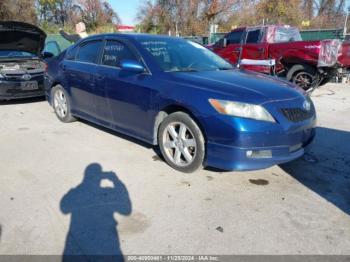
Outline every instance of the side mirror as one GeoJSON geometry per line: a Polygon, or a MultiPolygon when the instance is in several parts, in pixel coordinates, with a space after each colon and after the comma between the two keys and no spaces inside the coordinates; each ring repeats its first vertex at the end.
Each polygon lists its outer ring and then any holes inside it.
{"type": "Polygon", "coordinates": [[[54,56],[54,54],[50,52],[44,52],[43,51],[42,56],[44,59],[49,58],[55,57],[54,56]]]}
{"type": "Polygon", "coordinates": [[[145,67],[140,63],[138,61],[129,59],[125,59],[120,62],[121,69],[127,71],[137,73],[141,73],[145,71],[145,67]]]}

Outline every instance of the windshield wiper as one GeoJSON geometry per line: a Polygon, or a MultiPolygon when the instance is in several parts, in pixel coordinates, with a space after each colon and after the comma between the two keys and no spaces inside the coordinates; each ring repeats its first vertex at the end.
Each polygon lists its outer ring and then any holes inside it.
{"type": "Polygon", "coordinates": [[[218,68],[216,69],[221,71],[222,70],[231,70],[234,68],[230,67],[220,67],[218,68]]]}

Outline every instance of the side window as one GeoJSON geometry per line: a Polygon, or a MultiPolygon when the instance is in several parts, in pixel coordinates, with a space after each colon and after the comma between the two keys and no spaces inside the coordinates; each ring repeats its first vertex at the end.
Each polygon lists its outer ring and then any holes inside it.
{"type": "Polygon", "coordinates": [[[105,45],[103,54],[102,63],[104,65],[106,65],[116,67],[120,67],[120,63],[122,60],[129,59],[137,60],[136,56],[134,54],[130,49],[128,46],[121,42],[113,40],[108,40],[105,45]]]}
{"type": "Polygon", "coordinates": [[[102,45],[102,41],[95,41],[93,42],[89,42],[84,44],[80,46],[77,57],[76,56],[76,61],[91,63],[98,63],[98,61],[100,50],[102,45]]]}
{"type": "Polygon", "coordinates": [[[77,53],[78,47],[69,47],[66,52],[65,59],[68,60],[75,60],[76,55],[77,53]]]}
{"type": "Polygon", "coordinates": [[[247,37],[246,43],[258,43],[260,40],[261,30],[259,29],[255,30],[253,30],[248,32],[247,37]]]}
{"type": "Polygon", "coordinates": [[[241,39],[243,34],[243,30],[239,30],[241,31],[235,31],[228,34],[227,39],[227,45],[232,44],[237,44],[241,43],[241,39]]]}

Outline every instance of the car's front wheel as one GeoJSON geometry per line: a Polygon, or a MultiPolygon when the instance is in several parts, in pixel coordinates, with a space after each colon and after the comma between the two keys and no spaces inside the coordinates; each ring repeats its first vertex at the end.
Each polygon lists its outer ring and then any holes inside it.
{"type": "Polygon", "coordinates": [[[160,149],[164,158],[169,165],[175,169],[182,172],[190,173],[195,171],[203,165],[205,154],[205,141],[202,132],[194,120],[187,114],[183,112],[176,112],[168,115],[160,125],[158,135],[158,141],[160,149]]]}
{"type": "Polygon", "coordinates": [[[70,112],[71,107],[69,98],[66,92],[62,86],[60,85],[56,85],[56,86],[52,88],[51,93],[52,101],[52,105],[54,109],[56,115],[59,119],[61,121],[65,123],[72,122],[76,120],[71,114],[71,110],[70,112]]]}

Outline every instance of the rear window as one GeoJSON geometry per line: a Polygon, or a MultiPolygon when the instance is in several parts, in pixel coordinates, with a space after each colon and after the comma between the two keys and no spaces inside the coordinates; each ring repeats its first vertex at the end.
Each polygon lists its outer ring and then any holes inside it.
{"type": "Polygon", "coordinates": [[[275,27],[269,28],[268,32],[267,39],[269,43],[282,43],[287,42],[302,41],[302,39],[299,31],[297,28],[284,26],[279,26],[281,27],[275,27]]]}
{"type": "Polygon", "coordinates": [[[76,61],[90,63],[94,63],[94,64],[98,63],[99,56],[100,50],[102,46],[102,41],[96,41],[92,42],[85,43],[81,46],[80,46],[77,57],[76,56],[76,61]]]}
{"type": "Polygon", "coordinates": [[[69,47],[66,51],[65,59],[68,60],[75,60],[75,59],[77,52],[78,48],[77,46],[73,47],[75,46],[71,47],[69,47]]]}

